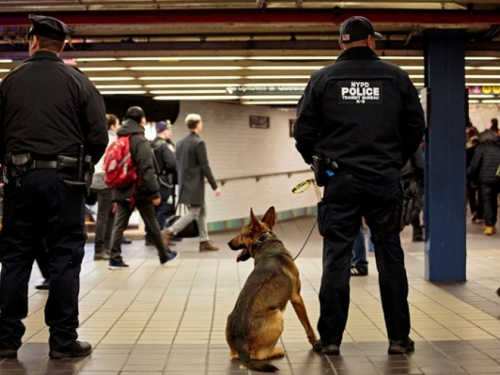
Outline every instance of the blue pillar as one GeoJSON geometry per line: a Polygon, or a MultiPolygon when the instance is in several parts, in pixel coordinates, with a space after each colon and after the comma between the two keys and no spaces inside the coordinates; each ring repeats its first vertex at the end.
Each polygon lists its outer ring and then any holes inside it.
{"type": "Polygon", "coordinates": [[[426,45],[425,50],[425,83],[430,92],[428,99],[428,131],[426,137],[426,164],[425,227],[426,231],[425,248],[426,279],[430,281],[453,281],[457,282],[466,280],[466,205],[465,119],[465,29],[430,29],[425,32],[426,45]]]}

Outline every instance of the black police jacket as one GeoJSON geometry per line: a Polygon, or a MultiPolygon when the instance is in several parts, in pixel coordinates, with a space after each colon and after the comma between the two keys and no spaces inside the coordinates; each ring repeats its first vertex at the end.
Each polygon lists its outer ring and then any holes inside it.
{"type": "Polygon", "coordinates": [[[108,140],[107,125],[104,102],[99,92],[86,76],[78,70],[65,64],[56,54],[46,51],[38,51],[10,72],[0,83],[0,158],[2,162],[6,153],[11,152],[15,154],[29,152],[39,157],[53,157],[59,154],[73,156],[78,156],[80,145],[84,145],[87,154],[91,154],[93,162],[97,163],[105,151],[108,140]]]}
{"type": "Polygon", "coordinates": [[[402,167],[419,146],[424,133],[425,125],[423,111],[416,90],[407,73],[398,67],[382,60],[369,47],[354,47],[342,52],[335,63],[312,74],[298,105],[294,133],[297,148],[306,162],[311,165],[313,154],[320,153],[336,161],[340,169],[351,173],[362,179],[384,183],[388,183],[398,179],[402,167]]]}

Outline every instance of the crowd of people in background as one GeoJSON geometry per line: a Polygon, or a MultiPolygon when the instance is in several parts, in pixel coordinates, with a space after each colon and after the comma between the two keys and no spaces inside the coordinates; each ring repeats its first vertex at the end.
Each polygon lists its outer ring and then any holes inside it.
{"type": "Polygon", "coordinates": [[[494,117],[489,128],[480,133],[469,120],[466,125],[466,138],[467,194],[472,223],[485,224],[484,235],[492,235],[496,233],[496,227],[498,207],[498,196],[500,192],[500,135],[498,127],[498,120],[494,117]]]}

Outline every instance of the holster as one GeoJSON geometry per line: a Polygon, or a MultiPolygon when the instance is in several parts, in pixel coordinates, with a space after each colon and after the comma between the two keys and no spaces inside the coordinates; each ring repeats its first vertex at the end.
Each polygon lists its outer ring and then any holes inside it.
{"type": "Polygon", "coordinates": [[[21,178],[29,172],[31,167],[32,162],[32,158],[30,153],[26,153],[13,155],[12,153],[8,153],[5,158],[6,164],[6,176],[8,180],[15,180],[16,186],[20,186],[21,178]]]}
{"type": "Polygon", "coordinates": [[[403,230],[403,228],[411,223],[412,217],[414,210],[416,202],[417,196],[417,186],[415,181],[404,182],[402,189],[403,191],[403,197],[402,202],[403,200],[401,211],[400,230],[403,230]]]}

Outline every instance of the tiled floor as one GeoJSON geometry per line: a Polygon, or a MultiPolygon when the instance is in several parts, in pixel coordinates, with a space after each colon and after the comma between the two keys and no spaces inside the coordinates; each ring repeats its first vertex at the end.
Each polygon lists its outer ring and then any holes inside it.
{"type": "MultiPolygon", "coordinates": [[[[43,320],[43,308],[48,293],[33,288],[43,280],[35,268],[30,283],[30,311],[26,321],[27,331],[17,360],[0,361],[0,374],[101,375],[177,375],[250,374],[248,370],[241,370],[237,362],[231,361],[224,335],[226,317],[233,307],[240,289],[253,266],[253,262],[235,263],[236,254],[225,245],[235,233],[220,233],[211,236],[222,248],[216,253],[198,253],[196,240],[185,240],[176,245],[181,256],[165,268],[161,268],[153,247],[145,247],[142,239],[124,246],[124,254],[130,265],[130,270],[109,271],[106,262],[92,260],[93,246],[89,243],[83,267],[80,300],[81,319],[80,338],[92,342],[95,349],[89,358],[56,361],[48,359],[48,331],[43,320]]],[[[500,299],[494,292],[500,284],[500,236],[484,237],[479,226],[471,224],[468,228],[468,282],[456,284],[434,284],[424,280],[423,243],[411,243],[408,228],[402,233],[410,285],[410,298],[413,330],[411,336],[416,342],[416,352],[406,356],[388,356],[386,335],[379,297],[377,278],[373,254],[369,254],[370,276],[351,279],[351,307],[348,325],[339,357],[323,357],[311,351],[302,328],[291,306],[285,312],[285,328],[281,341],[287,356],[271,362],[280,368],[280,374],[308,375],[313,374],[361,375],[374,374],[500,374],[500,299]]],[[[316,326],[318,315],[317,295],[321,274],[321,240],[316,231],[297,261],[303,285],[303,295],[312,325],[316,326]]],[[[313,223],[312,217],[277,224],[276,232],[293,255],[298,252],[313,223]]]]}

